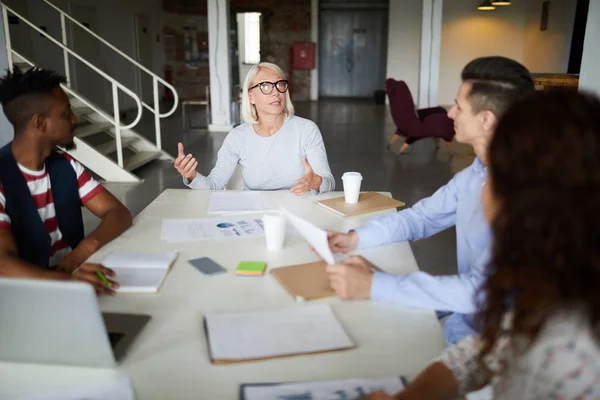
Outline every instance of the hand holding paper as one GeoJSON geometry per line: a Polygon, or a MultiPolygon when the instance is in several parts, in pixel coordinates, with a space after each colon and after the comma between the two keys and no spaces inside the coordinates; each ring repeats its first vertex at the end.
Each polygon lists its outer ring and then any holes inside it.
{"type": "Polygon", "coordinates": [[[286,218],[295,228],[309,243],[317,254],[330,265],[336,264],[346,258],[346,256],[338,254],[334,255],[331,251],[329,245],[326,231],[299,217],[282,207],[282,212],[286,218]]]}

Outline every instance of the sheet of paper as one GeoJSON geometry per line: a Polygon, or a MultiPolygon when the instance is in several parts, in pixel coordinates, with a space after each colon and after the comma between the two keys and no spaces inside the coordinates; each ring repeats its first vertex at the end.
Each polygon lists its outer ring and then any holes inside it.
{"type": "Polygon", "coordinates": [[[243,360],[344,349],[353,347],[354,345],[337,319],[329,305],[321,304],[269,311],[236,313],[209,313],[205,315],[212,358],[216,360],[243,360]]]}
{"type": "Polygon", "coordinates": [[[324,230],[301,218],[295,215],[282,207],[282,211],[286,218],[313,248],[326,263],[331,265],[338,263],[348,257],[344,254],[333,254],[330,249],[327,238],[327,232],[324,230]]]}
{"type": "Polygon", "coordinates": [[[157,292],[165,277],[168,272],[170,266],[177,256],[178,252],[154,253],[116,252],[103,259],[103,265],[114,270],[117,276],[113,278],[120,286],[117,292],[157,292]]]}
{"type": "Polygon", "coordinates": [[[235,191],[219,191],[211,193],[208,210],[208,214],[225,213],[244,213],[261,212],[269,209],[268,204],[264,201],[261,193],[252,191],[237,192],[235,191]]]}
{"type": "Polygon", "coordinates": [[[240,216],[239,217],[217,218],[211,219],[207,219],[205,223],[210,231],[214,239],[221,240],[256,237],[264,236],[264,232],[262,220],[259,218],[248,218],[240,216]]]}
{"type": "Polygon", "coordinates": [[[115,252],[105,258],[102,264],[109,268],[118,268],[122,269],[127,268],[156,268],[167,269],[177,256],[177,252],[153,253],[123,252],[115,252]]]}
{"type": "Polygon", "coordinates": [[[142,292],[149,292],[147,293],[157,292],[161,285],[169,269],[151,268],[138,268],[134,269],[130,268],[113,268],[117,277],[111,278],[121,286],[116,291],[121,293],[134,292],[138,293],[142,292]]]}
{"type": "Polygon", "coordinates": [[[67,388],[55,389],[36,394],[17,397],[15,400],[135,400],[135,396],[129,378],[123,378],[118,380],[96,384],[67,388]]]}
{"type": "Polygon", "coordinates": [[[381,390],[385,391],[388,395],[392,395],[404,389],[404,385],[399,377],[392,377],[388,378],[360,379],[353,379],[337,380],[317,382],[307,382],[273,385],[265,385],[257,386],[249,385],[244,387],[243,392],[243,400],[270,400],[293,399],[310,399],[329,400],[352,399],[365,396],[370,393],[381,390]]]}
{"type": "Polygon", "coordinates": [[[209,229],[202,223],[203,219],[166,219],[162,221],[161,234],[161,239],[170,242],[175,243],[190,242],[202,240],[208,240],[212,239],[212,235],[209,229]]]}
{"type": "Polygon", "coordinates": [[[252,218],[241,216],[226,216],[218,218],[190,219],[170,220],[163,220],[161,232],[161,239],[165,240],[172,243],[178,243],[212,239],[219,240],[223,240],[264,236],[263,224],[261,218],[252,218]]]}

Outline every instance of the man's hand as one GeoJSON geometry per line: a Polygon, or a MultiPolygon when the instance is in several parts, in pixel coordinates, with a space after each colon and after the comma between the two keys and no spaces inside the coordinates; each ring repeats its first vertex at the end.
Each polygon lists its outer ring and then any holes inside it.
{"type": "Polygon", "coordinates": [[[304,177],[298,180],[296,185],[289,190],[295,195],[299,196],[310,190],[319,190],[320,186],[322,182],[322,177],[314,173],[312,168],[306,159],[307,158],[303,156],[302,161],[305,171],[304,177]]]}
{"type": "Polygon", "coordinates": [[[115,289],[119,289],[119,284],[109,279],[110,287],[100,278],[96,272],[100,272],[108,278],[117,276],[114,271],[99,264],[85,263],[80,266],[71,276],[71,280],[90,283],[94,288],[98,296],[99,295],[116,295],[115,289]]]}
{"type": "Polygon", "coordinates": [[[185,178],[191,181],[195,178],[197,173],[196,169],[198,165],[197,159],[193,158],[191,154],[185,155],[184,151],[184,147],[182,143],[178,143],[178,156],[174,162],[174,166],[179,173],[185,178]]]}
{"type": "Polygon", "coordinates": [[[373,271],[372,270],[373,264],[361,256],[351,256],[339,264],[327,266],[326,270],[329,275],[330,286],[336,293],[340,297],[344,299],[369,299],[371,291],[373,271]]]}
{"type": "Polygon", "coordinates": [[[347,253],[357,248],[359,243],[359,239],[358,234],[354,231],[346,234],[337,232],[327,232],[327,236],[329,245],[332,252],[337,253],[347,253]]]}

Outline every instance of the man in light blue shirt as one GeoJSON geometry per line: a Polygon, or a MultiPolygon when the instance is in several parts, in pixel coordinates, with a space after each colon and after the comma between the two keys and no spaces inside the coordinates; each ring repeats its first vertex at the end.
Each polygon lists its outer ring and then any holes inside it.
{"type": "Polygon", "coordinates": [[[516,61],[501,57],[484,57],[472,61],[462,70],[462,83],[448,116],[454,120],[456,141],[472,146],[477,157],[474,162],[431,196],[416,203],[413,207],[391,215],[373,218],[364,226],[348,233],[329,233],[329,242],[333,252],[344,252],[406,240],[414,241],[427,237],[451,227],[456,226],[458,274],[450,276],[435,276],[422,272],[398,276],[372,270],[368,261],[360,256],[352,256],[342,263],[328,267],[331,286],[340,297],[348,299],[372,299],[439,311],[438,315],[451,314],[444,325],[444,335],[448,343],[456,343],[466,336],[475,332],[471,315],[477,311],[477,292],[485,277],[491,240],[489,227],[485,221],[480,200],[481,190],[487,176],[486,155],[488,145],[499,118],[513,102],[534,91],[534,85],[528,70],[516,61]]]}

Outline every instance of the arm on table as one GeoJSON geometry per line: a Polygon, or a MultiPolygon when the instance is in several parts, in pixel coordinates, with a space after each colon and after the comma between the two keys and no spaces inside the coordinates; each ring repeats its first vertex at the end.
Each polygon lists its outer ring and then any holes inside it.
{"type": "Polygon", "coordinates": [[[389,215],[373,218],[364,226],[356,229],[359,238],[358,247],[363,248],[372,247],[399,241],[415,241],[433,235],[456,224],[456,212],[458,200],[459,188],[458,180],[462,179],[462,173],[458,173],[450,182],[439,189],[431,196],[420,201],[411,208],[389,215]]]}
{"type": "Polygon", "coordinates": [[[478,338],[470,336],[459,343],[446,349],[438,359],[432,363],[424,370],[409,384],[407,388],[392,397],[379,392],[366,397],[366,399],[396,399],[401,400],[424,399],[431,399],[435,400],[452,399],[482,387],[489,381],[480,367],[477,358],[481,343],[478,338]]]}
{"type": "Polygon", "coordinates": [[[97,229],[81,241],[79,245],[68,254],[60,263],[59,269],[69,272],[73,271],[81,265],[94,253],[106,244],[121,235],[132,223],[132,217],[130,211],[108,191],[103,190],[85,203],[85,207],[102,220],[97,229]]]}
{"type": "Polygon", "coordinates": [[[405,306],[469,314],[477,311],[477,292],[483,283],[486,277],[485,273],[489,259],[486,252],[475,262],[468,274],[447,276],[433,276],[427,273],[419,271],[406,275],[394,275],[377,271],[373,275],[371,289],[371,298],[375,300],[401,304],[405,306]]]}
{"type": "MultiPolygon", "coordinates": [[[[2,229],[0,232],[0,277],[22,278],[48,280],[77,281],[89,282],[94,288],[97,294],[114,294],[113,290],[105,285],[101,278],[97,275],[96,271],[100,272],[110,277],[115,276],[114,271],[97,264],[84,264],[74,273],[55,270],[42,269],[19,258],[15,240],[10,230],[2,229]]],[[[111,282],[112,288],[118,288],[118,284],[111,282]]]]}

